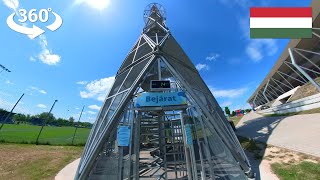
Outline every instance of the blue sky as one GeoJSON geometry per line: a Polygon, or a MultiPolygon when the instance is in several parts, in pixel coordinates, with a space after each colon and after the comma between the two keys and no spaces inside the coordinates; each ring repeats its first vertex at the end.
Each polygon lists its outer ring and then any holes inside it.
{"type": "MultiPolygon", "coordinates": [[[[143,16],[143,10],[152,1],[144,0],[135,1],[115,0],[72,0],[68,1],[46,0],[0,0],[0,63],[12,71],[0,73],[0,107],[10,109],[21,94],[26,93],[24,97],[16,108],[17,112],[27,112],[34,114],[49,110],[54,100],[59,99],[53,111],[56,116],[67,118],[71,116],[78,118],[82,106],[86,105],[82,121],[94,121],[104,98],[114,79],[114,75],[141,32],[144,25],[143,16]],[[33,40],[26,36],[15,32],[8,28],[6,20],[9,15],[21,8],[34,9],[50,8],[61,16],[64,22],[61,28],[53,32],[49,31],[33,40]]],[[[247,107],[246,101],[267,74],[276,61],[288,42],[286,39],[268,39],[250,40],[249,35],[249,7],[254,6],[309,6],[312,0],[301,0],[297,1],[287,0],[203,0],[199,1],[167,0],[154,1],[165,6],[167,17],[167,24],[173,34],[195,65],[222,107],[229,106],[232,110],[247,107]]],[[[40,28],[44,28],[54,20],[51,13],[47,23],[36,23],[40,28]]],[[[26,26],[31,27],[33,23],[27,22],[26,26]]]]}

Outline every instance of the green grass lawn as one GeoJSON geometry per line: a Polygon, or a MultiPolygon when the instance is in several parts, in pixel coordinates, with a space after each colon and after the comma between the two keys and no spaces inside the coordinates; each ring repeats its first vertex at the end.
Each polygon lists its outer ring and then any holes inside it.
{"type": "Polygon", "coordinates": [[[271,165],[273,171],[279,176],[281,180],[310,180],[320,180],[320,164],[311,162],[304,161],[298,164],[284,164],[276,163],[271,165]]]}
{"type": "MultiPolygon", "coordinates": [[[[35,143],[36,139],[41,128],[41,126],[27,125],[5,124],[3,128],[0,131],[0,142],[19,143],[35,143]]],[[[62,145],[67,145],[72,143],[72,139],[75,129],[74,127],[61,127],[45,126],[39,139],[39,144],[62,145]]],[[[74,144],[79,145],[84,145],[88,136],[90,129],[84,128],[78,128],[77,133],[75,137],[74,144]]]]}
{"type": "Polygon", "coordinates": [[[40,145],[18,144],[7,144],[5,143],[0,145],[0,179],[5,179],[9,180],[13,179],[34,180],[52,180],[61,169],[71,162],[80,157],[83,147],[75,146],[48,146],[40,145]]]}

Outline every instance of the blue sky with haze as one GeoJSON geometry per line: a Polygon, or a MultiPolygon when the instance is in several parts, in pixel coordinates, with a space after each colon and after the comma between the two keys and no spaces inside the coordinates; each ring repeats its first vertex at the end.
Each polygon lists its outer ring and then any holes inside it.
{"type": "MultiPolygon", "coordinates": [[[[94,121],[104,98],[113,82],[114,75],[141,32],[144,25],[143,16],[143,10],[150,2],[156,2],[161,4],[165,7],[167,16],[167,24],[172,33],[195,65],[222,107],[229,106],[232,110],[247,107],[246,101],[267,74],[276,61],[288,42],[286,39],[269,39],[249,40],[249,7],[254,6],[310,6],[310,0],[214,0],[188,1],[184,0],[162,0],[156,1],[140,0],[136,1],[122,0],[72,0],[68,1],[46,0],[0,0],[0,63],[13,72],[0,72],[0,107],[10,109],[22,93],[26,94],[17,107],[17,112],[26,112],[34,114],[49,110],[55,98],[59,101],[53,111],[56,116],[67,118],[71,116],[78,118],[82,106],[86,105],[83,121],[94,121]],[[54,32],[49,31],[33,40],[26,36],[15,32],[8,28],[6,20],[9,15],[21,8],[34,9],[50,8],[61,16],[64,22],[61,28],[54,32]]],[[[54,20],[50,14],[48,23],[36,23],[40,28],[44,28],[54,20]]],[[[27,22],[26,26],[31,27],[33,23],[27,22]]]]}

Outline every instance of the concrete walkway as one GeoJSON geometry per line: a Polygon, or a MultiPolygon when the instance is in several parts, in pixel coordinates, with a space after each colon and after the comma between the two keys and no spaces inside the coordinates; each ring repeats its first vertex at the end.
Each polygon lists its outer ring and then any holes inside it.
{"type": "Polygon", "coordinates": [[[255,140],[267,143],[268,144],[304,153],[315,156],[320,157],[320,114],[314,114],[298,115],[287,117],[264,117],[254,112],[250,112],[242,118],[242,120],[238,123],[237,128],[236,134],[242,136],[255,139],[255,140]]]}
{"type": "Polygon", "coordinates": [[[76,160],[69,164],[61,170],[60,171],[57,175],[56,174],[55,180],[74,180],[74,178],[76,171],[78,167],[78,165],[80,162],[80,158],[76,160]]]}

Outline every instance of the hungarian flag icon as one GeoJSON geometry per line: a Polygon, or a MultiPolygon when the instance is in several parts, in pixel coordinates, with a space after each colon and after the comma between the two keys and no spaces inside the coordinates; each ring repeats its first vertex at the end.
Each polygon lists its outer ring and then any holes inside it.
{"type": "Polygon", "coordinates": [[[312,38],[312,8],[310,7],[278,8],[280,7],[251,7],[250,10],[250,38],[288,38],[293,39],[308,38],[312,38]]]}

